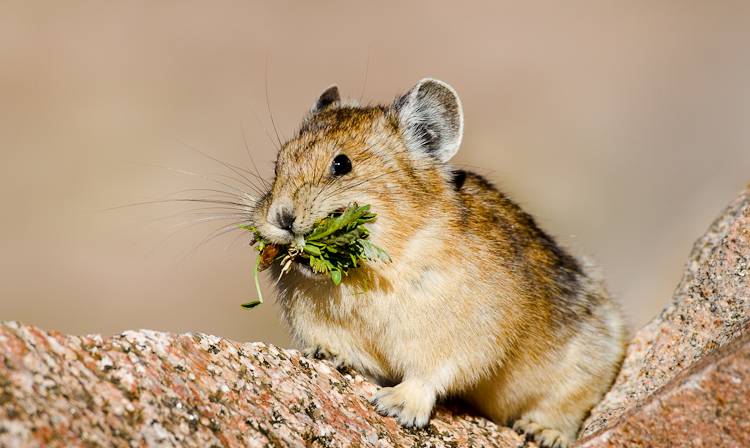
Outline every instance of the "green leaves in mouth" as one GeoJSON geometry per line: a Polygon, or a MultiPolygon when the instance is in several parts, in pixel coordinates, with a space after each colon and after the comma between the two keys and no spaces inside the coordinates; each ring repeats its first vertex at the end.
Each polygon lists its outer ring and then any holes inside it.
{"type": "Polygon", "coordinates": [[[369,234],[366,224],[375,221],[377,214],[370,212],[370,205],[359,206],[354,202],[342,212],[336,212],[319,221],[308,234],[288,245],[278,245],[265,240],[254,226],[242,226],[241,228],[253,233],[253,243],[259,252],[254,272],[255,283],[259,299],[240,305],[244,308],[251,309],[263,303],[259,280],[259,273],[278,260],[282,268],[280,276],[286,274],[291,268],[293,261],[306,262],[314,272],[330,276],[332,282],[338,286],[351,269],[355,269],[368,261],[390,262],[390,258],[386,252],[368,240],[369,234]]]}

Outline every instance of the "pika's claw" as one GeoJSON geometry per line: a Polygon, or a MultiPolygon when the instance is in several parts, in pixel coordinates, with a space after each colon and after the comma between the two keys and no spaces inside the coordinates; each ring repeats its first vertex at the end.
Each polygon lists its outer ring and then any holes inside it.
{"type": "Polygon", "coordinates": [[[308,347],[302,350],[303,355],[309,358],[320,360],[327,360],[331,362],[337,370],[347,369],[348,365],[341,356],[331,350],[319,345],[308,347]]]}
{"type": "Polygon", "coordinates": [[[513,426],[513,429],[520,434],[525,436],[526,440],[531,441],[535,441],[542,448],[567,448],[570,442],[566,436],[557,430],[545,427],[526,418],[523,418],[516,421],[513,426]]]}
{"type": "Polygon", "coordinates": [[[424,388],[413,383],[404,382],[394,387],[385,387],[379,390],[370,401],[375,407],[376,411],[382,415],[396,418],[400,424],[406,427],[422,428],[427,425],[435,400],[434,394],[424,388]]]}
{"type": "Polygon", "coordinates": [[[329,359],[332,357],[331,353],[326,350],[320,346],[316,346],[308,347],[302,350],[302,353],[307,357],[315,359],[329,359]]]}

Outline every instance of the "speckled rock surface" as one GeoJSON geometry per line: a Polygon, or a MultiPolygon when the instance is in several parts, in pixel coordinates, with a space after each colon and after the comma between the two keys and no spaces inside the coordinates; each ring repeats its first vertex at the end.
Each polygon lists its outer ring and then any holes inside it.
{"type": "MultiPolygon", "coordinates": [[[[602,402],[595,407],[582,432],[584,437],[623,423],[655,395],[667,392],[659,390],[718,349],[731,343],[747,332],[750,319],[750,188],[729,205],[704,235],[695,243],[684,273],[671,302],[657,317],[638,332],[631,342],[625,361],[613,387],[602,402]]],[[[699,421],[697,414],[695,422],[689,420],[671,422],[688,428],[699,421]]]]}
{"type": "Polygon", "coordinates": [[[408,446],[439,447],[480,446],[505,448],[525,446],[522,438],[512,431],[459,410],[439,408],[427,428],[422,430],[403,430],[393,419],[379,416],[367,401],[377,388],[354,373],[343,375],[326,362],[308,359],[297,352],[259,343],[242,344],[203,334],[175,335],[150,331],[131,331],[109,338],[97,336],[69,336],[11,322],[0,324],[0,447],[147,446],[209,447],[216,446],[279,447],[292,446],[348,447],[353,446],[395,447],[408,446]]]}
{"type": "Polygon", "coordinates": [[[750,334],[746,334],[739,339],[714,352],[678,375],[637,407],[623,415],[618,424],[608,430],[596,434],[579,442],[581,448],[616,447],[732,447],[741,448],[750,447],[750,420],[747,415],[750,410],[750,334]]]}

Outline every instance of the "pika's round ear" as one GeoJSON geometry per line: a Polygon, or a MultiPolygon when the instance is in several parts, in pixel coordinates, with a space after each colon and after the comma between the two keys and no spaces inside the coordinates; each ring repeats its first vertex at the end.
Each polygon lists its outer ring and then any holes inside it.
{"type": "Polygon", "coordinates": [[[456,92],[450,85],[435,79],[425,78],[420,81],[407,93],[395,101],[392,106],[397,114],[401,130],[409,149],[426,153],[442,162],[446,162],[453,157],[458,150],[462,139],[463,131],[463,115],[461,103],[456,92]]]}
{"type": "Polygon", "coordinates": [[[340,102],[340,96],[338,88],[336,85],[332,85],[325,90],[320,96],[316,102],[311,109],[312,113],[318,112],[332,105],[339,104],[340,102]]]}

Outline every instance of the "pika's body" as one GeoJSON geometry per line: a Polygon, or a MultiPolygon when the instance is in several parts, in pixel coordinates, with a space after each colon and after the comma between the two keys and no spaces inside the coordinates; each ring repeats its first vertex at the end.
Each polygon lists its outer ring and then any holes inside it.
{"type": "MultiPolygon", "coordinates": [[[[392,263],[371,263],[351,271],[339,287],[301,263],[278,279],[278,299],[294,340],[308,354],[322,355],[360,371],[384,386],[372,400],[378,410],[408,426],[424,426],[438,397],[458,396],[498,423],[512,425],[545,446],[565,447],[574,439],[584,417],[610,386],[624,353],[625,332],[620,312],[591,268],[562,250],[526,213],[478,174],[454,169],[447,163],[460,146],[464,118],[455,90],[440,81],[425,79],[389,106],[364,107],[342,103],[335,87],[325,90],[295,137],[284,144],[278,155],[274,184],[255,206],[252,221],[266,239],[284,245],[308,233],[316,221],[352,203],[370,204],[378,219],[369,225],[372,242],[389,253],[392,263]]],[[[272,274],[278,278],[282,267],[273,265],[272,274]]]]}

